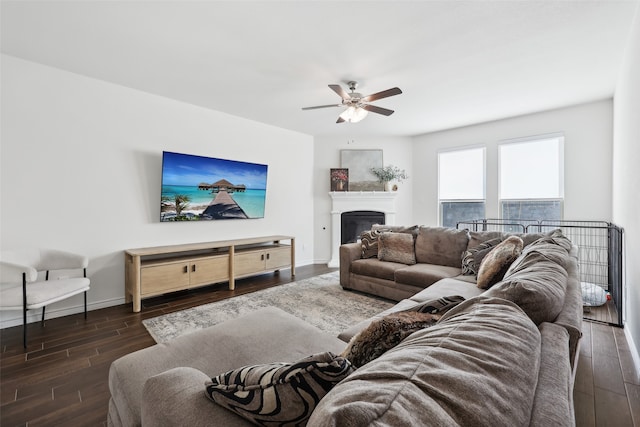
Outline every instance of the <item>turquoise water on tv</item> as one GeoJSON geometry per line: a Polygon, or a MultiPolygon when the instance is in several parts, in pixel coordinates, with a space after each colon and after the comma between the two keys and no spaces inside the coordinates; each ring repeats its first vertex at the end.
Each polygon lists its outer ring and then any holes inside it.
{"type": "MultiPolygon", "coordinates": [[[[184,211],[192,211],[199,214],[212,202],[217,194],[204,190],[199,190],[197,186],[164,185],[162,188],[162,198],[166,197],[172,199],[178,194],[187,195],[190,199],[189,205],[184,211]]],[[[266,189],[248,189],[244,192],[236,192],[229,194],[234,200],[245,212],[251,218],[260,218],[264,217],[266,194],[266,189]]]]}

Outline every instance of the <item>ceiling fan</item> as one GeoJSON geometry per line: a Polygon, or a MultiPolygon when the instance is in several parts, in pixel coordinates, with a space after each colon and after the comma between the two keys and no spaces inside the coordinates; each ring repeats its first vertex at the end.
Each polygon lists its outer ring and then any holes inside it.
{"type": "Polygon", "coordinates": [[[368,112],[372,112],[388,116],[394,113],[394,110],[384,108],[368,104],[370,102],[403,93],[400,89],[396,87],[366,96],[356,92],[357,86],[357,82],[351,81],[347,83],[352,93],[347,93],[339,84],[327,85],[342,98],[341,104],[335,104],[307,107],[302,108],[302,110],[308,110],[333,107],[348,107],[339,116],[336,123],[350,122],[354,123],[363,119],[367,116],[368,112]]]}

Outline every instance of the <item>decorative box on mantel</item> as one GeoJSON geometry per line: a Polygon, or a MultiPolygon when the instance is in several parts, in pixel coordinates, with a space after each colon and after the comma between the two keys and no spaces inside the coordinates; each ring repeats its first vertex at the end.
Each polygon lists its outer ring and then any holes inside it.
{"type": "Polygon", "coordinates": [[[341,217],[342,213],[356,211],[377,211],[385,214],[385,224],[390,225],[395,225],[396,203],[397,192],[386,192],[370,191],[352,192],[330,192],[329,194],[332,200],[332,205],[331,214],[332,218],[331,231],[331,258],[328,264],[329,267],[334,268],[339,267],[339,248],[341,244],[341,217]]]}

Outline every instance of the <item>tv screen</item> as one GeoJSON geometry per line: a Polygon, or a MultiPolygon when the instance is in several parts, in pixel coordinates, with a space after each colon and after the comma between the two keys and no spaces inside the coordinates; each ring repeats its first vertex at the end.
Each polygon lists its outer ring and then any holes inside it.
{"type": "Polygon", "coordinates": [[[170,152],[163,152],[161,207],[160,222],[263,218],[266,198],[267,165],[170,152]]]}

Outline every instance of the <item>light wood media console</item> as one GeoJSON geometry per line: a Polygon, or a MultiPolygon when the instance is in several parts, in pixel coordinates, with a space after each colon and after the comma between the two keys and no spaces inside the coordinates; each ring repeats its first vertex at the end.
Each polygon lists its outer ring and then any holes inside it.
{"type": "Polygon", "coordinates": [[[140,312],[142,299],[171,292],[228,281],[230,290],[235,289],[235,279],[291,267],[291,276],[295,276],[295,238],[291,236],[274,235],[261,237],[199,243],[152,247],[125,250],[125,302],[133,302],[133,312],[140,312]],[[289,241],[288,245],[281,241],[289,241]]]}

